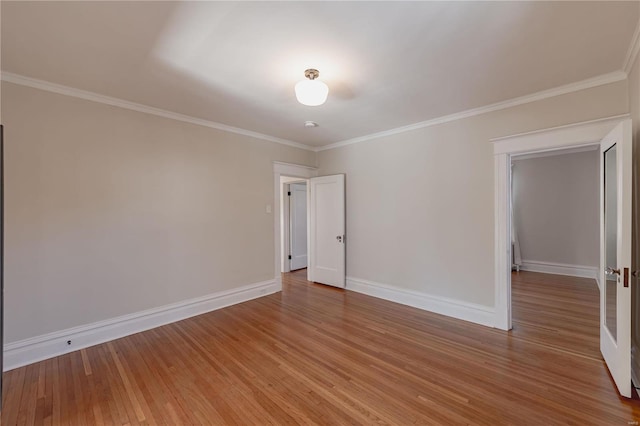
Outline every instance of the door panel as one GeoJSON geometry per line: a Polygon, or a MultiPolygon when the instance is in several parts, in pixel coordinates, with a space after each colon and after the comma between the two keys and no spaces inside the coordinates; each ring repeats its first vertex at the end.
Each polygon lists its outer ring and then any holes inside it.
{"type": "Polygon", "coordinates": [[[336,175],[311,178],[309,183],[310,211],[310,221],[309,280],[321,283],[345,288],[345,196],[344,175],[336,175]]]}
{"type": "Polygon", "coordinates": [[[298,183],[290,185],[290,244],[290,251],[291,255],[290,266],[290,270],[302,269],[307,267],[307,187],[306,183],[298,183]]]}
{"type": "Polygon", "coordinates": [[[631,293],[630,289],[631,247],[632,231],[631,227],[632,207],[632,147],[631,120],[624,120],[601,141],[601,194],[600,257],[601,261],[600,280],[601,285],[600,312],[600,344],[603,357],[621,395],[631,398],[631,293]]]}

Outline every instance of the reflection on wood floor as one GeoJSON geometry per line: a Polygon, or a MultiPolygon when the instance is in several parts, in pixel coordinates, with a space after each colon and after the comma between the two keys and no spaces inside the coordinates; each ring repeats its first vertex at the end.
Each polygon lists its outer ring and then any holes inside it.
{"type": "Polygon", "coordinates": [[[640,419],[638,403],[619,398],[597,349],[597,289],[589,281],[522,272],[513,277],[514,331],[504,332],[343,290],[307,282],[304,270],[285,275],[282,292],[117,340],[5,373],[3,425],[26,424],[166,424],[170,425],[273,424],[477,424],[482,425],[523,424],[547,425],[560,424],[624,425],[640,419]]]}
{"type": "Polygon", "coordinates": [[[595,280],[591,279],[520,271],[512,274],[512,300],[513,336],[544,345],[553,349],[601,361],[599,345],[599,291],[595,280]]]}

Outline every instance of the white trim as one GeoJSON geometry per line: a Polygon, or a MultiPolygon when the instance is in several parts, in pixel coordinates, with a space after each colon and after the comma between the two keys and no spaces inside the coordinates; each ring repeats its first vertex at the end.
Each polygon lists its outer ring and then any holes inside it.
{"type": "Polygon", "coordinates": [[[280,144],[311,151],[315,151],[313,147],[297,142],[268,135],[219,123],[153,107],[88,91],[83,90],[3,71],[1,75],[1,80],[11,83],[38,89],[94,102],[113,106],[162,117],[192,124],[211,128],[280,144]]]}
{"type": "MultiPolygon", "coordinates": [[[[627,73],[618,71],[555,88],[516,98],[448,115],[417,123],[367,135],[337,142],[319,147],[312,147],[305,144],[215,122],[153,107],[62,85],[7,72],[2,72],[1,79],[11,83],[96,102],[202,126],[247,136],[315,152],[323,151],[396,134],[437,125],[483,114],[582,90],[616,82],[627,78],[627,73]]],[[[634,50],[628,51],[635,58],[640,44],[636,33],[634,50]]]]}
{"type": "Polygon", "coordinates": [[[548,262],[529,260],[523,260],[520,269],[524,271],[538,272],[543,273],[570,276],[585,278],[597,279],[599,268],[597,267],[548,262]]]}
{"type": "Polygon", "coordinates": [[[629,113],[620,115],[592,120],[524,133],[490,139],[494,146],[494,154],[507,153],[511,155],[535,153],[558,150],[564,150],[568,148],[585,148],[590,145],[599,144],[600,139],[599,134],[603,137],[618,123],[623,120],[629,118],[629,113]]]}
{"type": "Polygon", "coordinates": [[[494,145],[494,214],[495,239],[494,243],[495,263],[495,302],[496,328],[511,329],[511,252],[509,208],[510,202],[510,168],[512,154],[522,154],[580,147],[595,144],[599,145],[601,140],[621,121],[631,119],[618,116],[580,123],[492,140],[494,145]]]}
{"type": "Polygon", "coordinates": [[[492,327],[494,326],[494,310],[490,307],[482,305],[474,304],[440,296],[436,296],[421,292],[403,289],[389,285],[352,277],[347,277],[347,282],[346,289],[371,296],[436,313],[482,325],[492,327]]]}
{"type": "Polygon", "coordinates": [[[625,59],[623,67],[623,71],[628,75],[629,75],[637,57],[638,53],[640,50],[640,19],[639,19],[633,36],[632,37],[625,59]]]}
{"type": "Polygon", "coordinates": [[[317,167],[296,164],[277,161],[273,161],[273,167],[274,171],[284,176],[304,179],[305,180],[311,177],[315,176],[314,172],[317,172],[317,167]]]}
{"type": "Polygon", "coordinates": [[[506,154],[499,154],[494,156],[494,174],[495,184],[494,195],[495,205],[499,204],[500,208],[494,208],[494,218],[496,225],[494,229],[495,247],[495,260],[494,271],[496,283],[496,290],[494,294],[495,327],[504,330],[512,329],[511,304],[511,287],[510,283],[512,266],[512,245],[510,229],[511,225],[511,215],[508,208],[511,204],[511,195],[510,186],[512,170],[510,156],[506,154]]]}
{"type": "Polygon", "coordinates": [[[450,122],[483,114],[513,107],[557,96],[591,88],[624,80],[627,78],[627,74],[621,71],[617,71],[588,79],[516,98],[444,116],[421,122],[384,131],[350,139],[322,146],[314,149],[317,152],[332,149],[383,137],[397,134],[450,122]]]}
{"type": "Polygon", "coordinates": [[[528,154],[518,155],[513,155],[511,159],[512,162],[524,160],[554,156],[571,154],[575,154],[585,152],[598,151],[598,145],[587,145],[574,148],[550,151],[537,152],[528,154]]]}
{"type": "MultiPolygon", "coordinates": [[[[184,122],[225,131],[315,152],[327,150],[419,129],[429,127],[533,102],[557,96],[621,81],[627,78],[627,73],[618,71],[573,83],[500,102],[400,127],[341,141],[318,147],[314,147],[301,143],[219,123],[153,107],[62,85],[17,74],[3,71],[0,79],[11,83],[114,106],[184,122]]],[[[636,34],[634,51],[630,48],[629,54],[635,58],[640,48],[640,43],[636,34]]],[[[627,61],[633,58],[629,57],[627,61]]]]}
{"type": "Polygon", "coordinates": [[[282,176],[281,178],[281,198],[282,202],[281,205],[282,209],[280,217],[281,231],[281,272],[286,273],[291,271],[290,265],[291,261],[289,258],[291,252],[290,243],[290,196],[287,194],[291,191],[289,182],[282,182],[282,176]]]}
{"type": "Polygon", "coordinates": [[[4,345],[4,372],[9,370],[88,347],[147,330],[167,324],[277,292],[281,290],[281,285],[273,280],[269,280],[241,287],[134,313],[77,327],[51,333],[11,343],[4,345]],[[67,345],[67,341],[72,341],[71,345],[67,345]]]}

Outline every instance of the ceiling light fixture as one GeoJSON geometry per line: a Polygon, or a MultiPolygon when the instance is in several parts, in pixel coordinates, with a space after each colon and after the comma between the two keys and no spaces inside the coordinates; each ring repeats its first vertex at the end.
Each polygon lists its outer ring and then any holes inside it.
{"type": "Polygon", "coordinates": [[[321,105],[326,101],[328,93],[328,86],[321,81],[317,80],[319,76],[319,71],[315,69],[306,69],[304,75],[309,80],[302,80],[295,85],[296,98],[301,104],[309,106],[317,106],[321,105]]]}
{"type": "Polygon", "coordinates": [[[305,121],[304,126],[304,127],[309,128],[314,128],[319,126],[318,123],[317,123],[313,121],[305,121]]]}

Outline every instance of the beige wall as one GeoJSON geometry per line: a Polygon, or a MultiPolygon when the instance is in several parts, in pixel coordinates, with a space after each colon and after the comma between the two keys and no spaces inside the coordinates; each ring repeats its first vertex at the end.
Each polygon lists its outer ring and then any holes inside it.
{"type": "Polygon", "coordinates": [[[599,266],[599,202],[599,178],[600,158],[598,149],[592,151],[524,159],[513,161],[513,191],[514,223],[519,239],[523,262],[531,261],[594,267],[599,266]]]}
{"type": "Polygon", "coordinates": [[[274,278],[274,217],[264,212],[266,204],[273,204],[273,160],[314,165],[315,153],[256,139],[2,82],[2,108],[6,140],[6,175],[5,339],[6,343],[274,278]]]}
{"type": "MultiPolygon", "coordinates": [[[[633,226],[634,230],[634,264],[632,268],[634,271],[640,269],[640,243],[638,236],[640,225],[640,211],[638,207],[640,200],[640,54],[638,54],[628,77],[629,83],[629,109],[633,123],[634,153],[635,158],[634,183],[634,193],[635,197],[633,226]]],[[[640,378],[640,357],[638,357],[640,342],[640,292],[638,292],[638,283],[631,286],[632,294],[632,348],[632,368],[636,378],[640,378]]],[[[640,2],[638,5],[640,9],[640,2]]]]}
{"type": "Polygon", "coordinates": [[[346,173],[347,191],[347,275],[358,278],[487,306],[494,305],[494,163],[491,138],[620,114],[628,112],[628,84],[623,81],[457,121],[320,152],[317,159],[321,174],[346,173]]]}
{"type": "MultiPolygon", "coordinates": [[[[6,133],[6,210],[5,327],[7,343],[269,279],[274,277],[273,215],[265,213],[265,205],[273,203],[272,160],[314,165],[315,153],[242,136],[2,82],[2,110],[6,133]]],[[[347,173],[347,275],[488,306],[493,306],[493,156],[490,138],[628,112],[628,83],[620,82],[512,108],[319,153],[317,157],[322,174],[347,173]]],[[[631,83],[632,100],[636,106],[634,119],[638,119],[637,83],[631,83]]]]}

